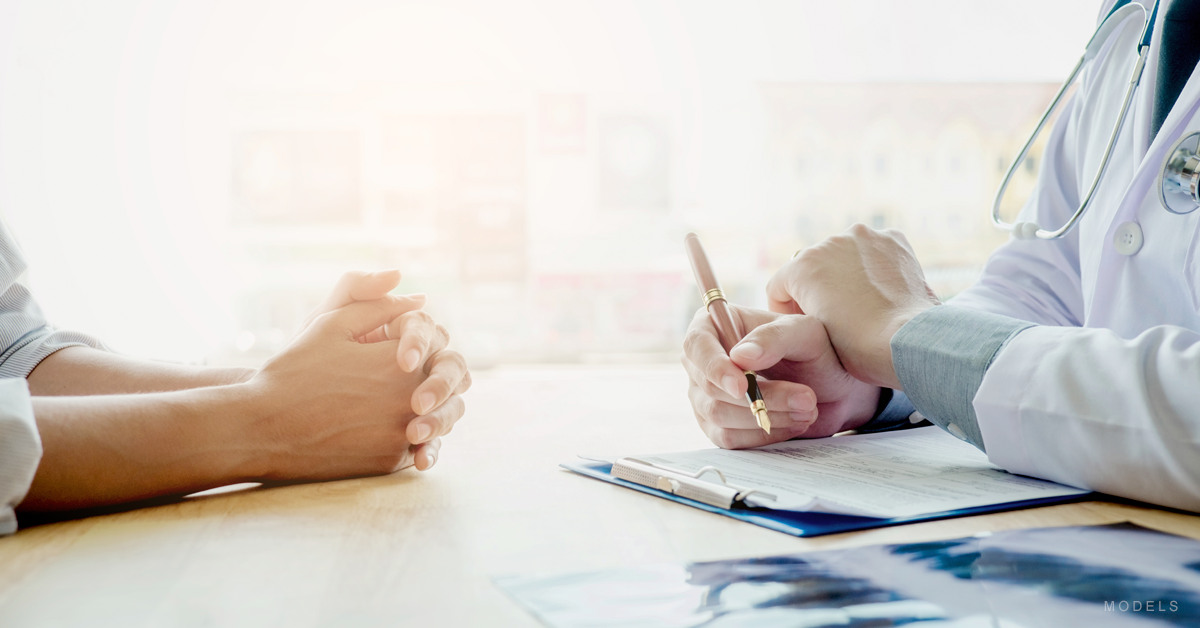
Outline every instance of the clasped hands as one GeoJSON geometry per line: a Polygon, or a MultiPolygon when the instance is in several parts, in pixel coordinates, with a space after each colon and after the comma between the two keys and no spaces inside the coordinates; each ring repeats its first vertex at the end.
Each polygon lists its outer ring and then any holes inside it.
{"type": "Polygon", "coordinates": [[[767,285],[769,311],[733,307],[747,335],[726,356],[706,310],[698,311],[686,334],[682,361],[689,377],[689,398],[701,428],[714,444],[728,449],[751,448],[799,437],[821,437],[862,426],[875,415],[882,388],[902,389],[892,366],[891,337],[916,314],[938,303],[906,238],[896,230],[878,231],[857,224],[846,231],[800,252],[774,275],[767,285]],[[773,429],[769,435],[758,428],[746,402],[745,370],[757,371],[773,429]]]}
{"type": "Polygon", "coordinates": [[[462,355],[447,349],[449,333],[423,310],[425,295],[392,296],[388,293],[400,283],[400,272],[395,270],[372,273],[346,273],[326,300],[306,320],[296,339],[245,382],[250,398],[258,401],[256,440],[267,443],[267,455],[259,455],[252,476],[273,479],[326,479],[358,475],[389,473],[412,465],[424,471],[436,462],[441,437],[449,432],[465,410],[461,396],[472,382],[462,355]]]}

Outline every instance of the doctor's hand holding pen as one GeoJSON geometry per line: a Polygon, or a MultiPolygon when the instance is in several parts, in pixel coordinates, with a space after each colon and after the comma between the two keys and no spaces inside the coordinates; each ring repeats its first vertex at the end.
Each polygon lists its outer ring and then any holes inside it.
{"type": "Polygon", "coordinates": [[[689,376],[689,398],[700,427],[714,444],[727,449],[752,448],[800,437],[822,437],[861,426],[873,417],[880,398],[880,388],[855,379],[843,368],[819,319],[801,314],[787,315],[733,306],[731,310],[747,333],[728,355],[723,349],[712,321],[706,310],[701,309],[690,324],[684,344],[683,364],[689,376]],[[748,385],[744,375],[747,370],[756,371],[763,379],[759,384],[773,428],[769,434],[760,428],[750,410],[745,392],[748,385]]]}

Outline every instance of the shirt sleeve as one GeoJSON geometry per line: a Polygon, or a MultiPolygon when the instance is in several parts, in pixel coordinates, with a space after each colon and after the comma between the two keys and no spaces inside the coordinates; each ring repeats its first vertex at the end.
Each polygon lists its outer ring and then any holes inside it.
{"type": "Polygon", "coordinates": [[[875,414],[870,421],[854,431],[858,433],[876,433],[929,425],[924,416],[918,412],[903,391],[884,388],[881,392],[881,398],[875,414]]]}
{"type": "Polygon", "coordinates": [[[1012,337],[1033,325],[1017,319],[950,305],[932,307],[913,318],[892,337],[891,345],[894,368],[904,390],[914,407],[931,422],[986,452],[973,403],[987,370],[1001,349],[1012,337]]]}
{"type": "Polygon", "coordinates": [[[38,466],[42,451],[41,444],[34,417],[31,398],[26,381],[21,378],[0,379],[0,536],[16,532],[17,522],[14,509],[25,497],[38,466]]]}
{"type": "Polygon", "coordinates": [[[0,221],[0,535],[13,533],[17,526],[14,509],[26,495],[40,461],[42,450],[26,378],[41,361],[54,352],[70,346],[87,346],[104,350],[103,343],[82,333],[53,329],[29,291],[18,280],[28,267],[13,236],[0,221]]]}
{"type": "Polygon", "coordinates": [[[98,340],[84,334],[52,328],[28,289],[18,281],[28,267],[12,235],[4,225],[0,222],[0,378],[25,378],[45,358],[56,351],[71,346],[89,346],[95,348],[105,348],[98,340]]]}

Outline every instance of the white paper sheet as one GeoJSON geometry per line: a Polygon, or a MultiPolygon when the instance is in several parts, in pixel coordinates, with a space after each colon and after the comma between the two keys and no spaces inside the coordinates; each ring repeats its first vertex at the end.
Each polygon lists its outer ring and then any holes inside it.
{"type": "Polygon", "coordinates": [[[774,493],[775,501],[753,494],[745,500],[751,505],[781,510],[830,512],[887,518],[904,517],[1040,498],[1082,494],[1089,491],[1008,473],[989,463],[985,454],[934,426],[886,433],[844,436],[826,439],[789,441],[752,450],[729,450],[715,449],[635,456],[641,460],[691,473],[710,465],[721,469],[730,483],[774,493]]]}

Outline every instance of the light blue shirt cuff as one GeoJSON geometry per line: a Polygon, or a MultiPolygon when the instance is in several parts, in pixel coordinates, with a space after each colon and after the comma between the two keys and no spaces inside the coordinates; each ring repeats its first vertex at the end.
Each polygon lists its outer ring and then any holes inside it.
{"type": "Polygon", "coordinates": [[[950,305],[943,305],[928,309],[912,319],[892,337],[891,346],[894,369],[905,393],[917,411],[933,423],[986,452],[973,405],[973,400],[992,361],[1009,339],[1034,324],[1025,321],[950,305]]]}

